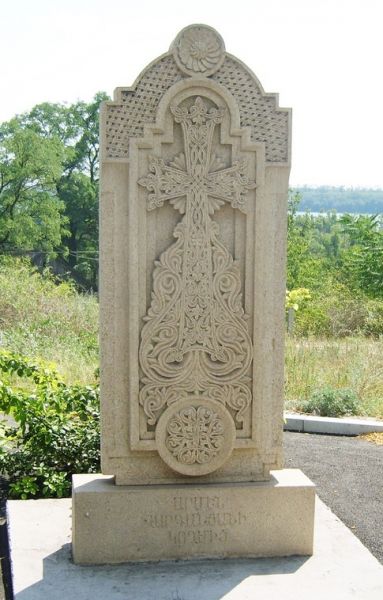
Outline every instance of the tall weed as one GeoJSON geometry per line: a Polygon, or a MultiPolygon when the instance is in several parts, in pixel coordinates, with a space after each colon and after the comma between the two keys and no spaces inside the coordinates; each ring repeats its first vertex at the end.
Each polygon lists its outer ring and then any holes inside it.
{"type": "Polygon", "coordinates": [[[297,408],[310,399],[315,391],[330,388],[334,390],[348,389],[353,391],[359,401],[359,414],[383,418],[383,339],[372,339],[361,337],[351,337],[339,339],[320,339],[312,337],[307,339],[303,338],[289,337],[286,342],[286,377],[285,396],[287,403],[287,408],[297,408]]]}
{"type": "Polygon", "coordinates": [[[369,298],[361,293],[355,294],[351,290],[341,283],[327,279],[323,287],[319,285],[316,289],[310,291],[311,298],[300,307],[296,314],[294,329],[294,335],[303,336],[332,337],[336,338],[352,336],[367,336],[376,337],[383,336],[383,301],[369,298]]]}
{"type": "Polygon", "coordinates": [[[57,282],[47,270],[42,275],[25,259],[0,257],[0,347],[20,354],[55,362],[59,371],[68,382],[76,382],[91,383],[98,359],[98,304],[95,296],[88,294],[79,294],[71,282],[57,282]]]}

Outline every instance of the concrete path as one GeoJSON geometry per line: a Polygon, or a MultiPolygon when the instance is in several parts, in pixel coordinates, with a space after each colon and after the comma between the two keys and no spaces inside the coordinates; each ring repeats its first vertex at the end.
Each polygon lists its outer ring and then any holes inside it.
{"type": "Polygon", "coordinates": [[[363,545],[321,501],[317,499],[315,545],[315,554],[311,557],[293,557],[282,559],[211,560],[89,567],[75,566],[70,560],[70,522],[71,500],[10,501],[9,506],[16,600],[221,600],[306,600],[327,599],[336,600],[382,600],[383,580],[383,568],[363,545]]]}
{"type": "Polygon", "coordinates": [[[317,494],[357,536],[383,564],[383,446],[379,446],[359,438],[284,432],[285,468],[300,468],[317,486],[317,494]]]}

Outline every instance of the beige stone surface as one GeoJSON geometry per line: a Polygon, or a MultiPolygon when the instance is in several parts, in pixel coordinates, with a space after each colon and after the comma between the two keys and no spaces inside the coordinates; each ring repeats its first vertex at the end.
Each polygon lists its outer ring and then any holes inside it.
{"type": "Polygon", "coordinates": [[[144,486],[115,486],[112,478],[99,475],[74,475],[73,498],[73,555],[75,563],[115,563],[131,561],[204,557],[231,557],[312,555],[313,545],[315,487],[301,471],[293,469],[272,471],[270,482],[231,484],[144,486]]]}
{"type": "Polygon", "coordinates": [[[222,37],[211,27],[193,24],[178,34],[168,53],[153,62],[141,74],[132,88],[117,88],[114,101],[105,103],[101,115],[101,160],[100,261],[102,473],[113,475],[118,485],[222,483],[261,481],[269,479],[271,470],[282,467],[283,348],[285,280],[286,209],[290,160],[290,111],[278,107],[277,95],[265,93],[256,77],[241,61],[226,53],[222,37]]]}

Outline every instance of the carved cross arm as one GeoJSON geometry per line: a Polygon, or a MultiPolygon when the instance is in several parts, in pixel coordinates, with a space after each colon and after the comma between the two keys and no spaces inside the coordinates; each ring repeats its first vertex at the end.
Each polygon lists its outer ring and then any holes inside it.
{"type": "Polygon", "coordinates": [[[248,175],[248,165],[246,159],[242,159],[233,163],[231,167],[218,171],[214,171],[208,174],[207,181],[207,190],[208,195],[223,201],[228,202],[235,208],[239,208],[242,212],[246,212],[246,195],[247,191],[256,187],[255,181],[250,179],[248,175]]]}
{"type": "Polygon", "coordinates": [[[163,206],[164,201],[176,199],[186,194],[191,183],[191,177],[184,171],[165,164],[164,160],[155,156],[149,156],[149,172],[146,176],[142,177],[138,180],[139,185],[147,188],[150,193],[147,200],[147,209],[150,210],[163,206]]]}

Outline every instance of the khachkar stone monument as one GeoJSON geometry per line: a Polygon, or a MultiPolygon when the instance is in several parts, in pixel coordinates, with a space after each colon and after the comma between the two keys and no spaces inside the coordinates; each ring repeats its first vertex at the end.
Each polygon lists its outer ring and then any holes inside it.
{"type": "Polygon", "coordinates": [[[240,61],[226,53],[221,36],[212,27],[193,25],[181,31],[168,52],[147,67],[132,88],[117,88],[114,102],[105,102],[101,114],[101,335],[102,475],[79,475],[74,477],[73,508],[73,550],[76,563],[99,563],[212,556],[262,556],[312,553],[314,486],[299,470],[282,470],[283,341],[284,331],[286,207],[290,161],[290,110],[279,108],[275,94],[265,94],[258,80],[240,61]]]}

